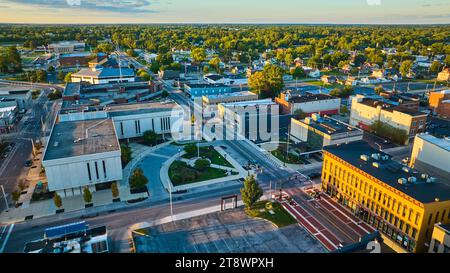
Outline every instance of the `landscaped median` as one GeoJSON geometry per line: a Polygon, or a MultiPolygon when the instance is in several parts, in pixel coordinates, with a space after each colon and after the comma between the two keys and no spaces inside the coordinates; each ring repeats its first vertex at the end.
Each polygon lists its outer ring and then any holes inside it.
{"type": "Polygon", "coordinates": [[[215,168],[208,166],[204,168],[198,168],[189,166],[186,162],[180,161],[174,161],[169,168],[169,177],[174,187],[175,186],[185,185],[187,184],[216,179],[220,178],[227,177],[227,171],[225,170],[215,168]]]}
{"type": "Polygon", "coordinates": [[[245,210],[247,214],[251,217],[255,217],[265,219],[271,222],[276,226],[280,228],[291,225],[297,223],[297,221],[282,207],[280,203],[276,202],[266,201],[260,201],[256,203],[250,208],[246,208],[245,210]]]}

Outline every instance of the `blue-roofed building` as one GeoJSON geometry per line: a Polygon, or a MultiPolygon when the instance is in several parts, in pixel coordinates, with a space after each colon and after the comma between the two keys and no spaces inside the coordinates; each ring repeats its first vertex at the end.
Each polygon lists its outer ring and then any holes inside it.
{"type": "Polygon", "coordinates": [[[82,69],[78,72],[71,75],[71,82],[86,82],[92,84],[101,84],[123,82],[135,82],[135,74],[133,69],[127,68],[115,68],[107,67],[105,68],[101,66],[97,66],[93,68],[88,68],[82,69]]]}
{"type": "Polygon", "coordinates": [[[191,97],[193,99],[196,97],[201,97],[211,95],[220,95],[227,94],[233,92],[233,91],[232,87],[221,84],[185,84],[184,89],[185,87],[185,92],[187,92],[191,97]]]}

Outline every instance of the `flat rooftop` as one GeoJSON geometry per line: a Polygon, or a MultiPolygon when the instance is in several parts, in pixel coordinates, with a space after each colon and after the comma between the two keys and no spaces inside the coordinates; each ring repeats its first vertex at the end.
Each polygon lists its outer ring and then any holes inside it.
{"type": "Polygon", "coordinates": [[[330,118],[325,117],[321,117],[316,120],[312,118],[307,118],[303,120],[298,120],[301,122],[308,125],[308,126],[320,131],[326,134],[330,135],[343,133],[358,132],[363,133],[362,131],[350,125],[330,118]],[[309,123],[308,124],[307,119],[309,119],[309,123]]]}
{"type": "Polygon", "coordinates": [[[114,117],[132,115],[145,114],[149,113],[170,112],[175,109],[182,109],[178,104],[174,103],[162,103],[157,102],[153,103],[134,103],[130,104],[112,105],[106,107],[105,109],[108,113],[109,117],[114,117]]]}
{"type": "Polygon", "coordinates": [[[62,122],[55,124],[44,156],[43,161],[50,160],[87,155],[91,154],[111,152],[112,151],[119,151],[120,148],[117,137],[115,132],[113,123],[111,119],[93,119],[95,120],[74,121],[62,122]]]}
{"type": "Polygon", "coordinates": [[[202,96],[210,99],[218,99],[234,97],[247,96],[257,96],[256,94],[249,91],[243,91],[241,92],[235,92],[222,94],[214,95],[208,95],[202,96]]]}
{"type": "Polygon", "coordinates": [[[184,84],[190,88],[215,88],[222,87],[220,88],[230,87],[223,84],[217,84],[199,83],[193,83],[195,84],[190,83],[186,83],[184,84]]]}
{"type": "Polygon", "coordinates": [[[270,99],[265,99],[263,100],[258,100],[246,101],[227,103],[226,103],[221,104],[225,107],[236,107],[243,106],[241,107],[249,106],[266,105],[270,105],[277,104],[270,99]]]}
{"type": "Polygon", "coordinates": [[[387,102],[373,99],[371,98],[365,98],[359,103],[375,108],[381,106],[383,110],[385,110],[391,112],[395,111],[399,112],[413,116],[425,116],[428,114],[400,106],[391,104],[387,102]]]}
{"type": "Polygon", "coordinates": [[[86,77],[106,78],[117,77],[133,77],[135,76],[134,71],[133,69],[127,68],[105,68],[97,69],[85,68],[74,74],[71,76],[86,77]]]}
{"type": "Polygon", "coordinates": [[[296,95],[289,97],[289,102],[294,103],[304,103],[316,101],[327,100],[333,100],[338,98],[323,94],[316,94],[306,93],[302,95],[296,95]]]}
{"type": "Polygon", "coordinates": [[[429,134],[418,134],[417,137],[418,137],[443,149],[449,152],[450,152],[450,138],[438,138],[429,134]]]}
{"type": "Polygon", "coordinates": [[[22,86],[18,86],[6,84],[0,84],[0,95],[4,96],[5,95],[13,95],[23,93],[27,93],[29,90],[30,92],[31,87],[22,86]]]}
{"type": "Polygon", "coordinates": [[[438,180],[430,183],[421,178],[421,173],[412,169],[408,168],[409,172],[407,174],[402,168],[407,167],[395,161],[390,158],[386,160],[376,160],[371,157],[372,154],[389,155],[372,148],[367,142],[362,141],[358,141],[347,144],[329,146],[323,147],[324,151],[328,152],[340,158],[349,164],[376,178],[391,187],[402,192],[416,200],[423,203],[431,203],[438,199],[442,202],[450,199],[450,186],[438,180]],[[416,182],[409,182],[405,184],[399,184],[398,181],[401,177],[407,179],[410,177],[416,177],[416,182]],[[368,161],[361,160],[361,155],[365,155],[369,157],[368,161]],[[379,169],[373,166],[373,162],[378,162],[380,165],[379,169]]]}

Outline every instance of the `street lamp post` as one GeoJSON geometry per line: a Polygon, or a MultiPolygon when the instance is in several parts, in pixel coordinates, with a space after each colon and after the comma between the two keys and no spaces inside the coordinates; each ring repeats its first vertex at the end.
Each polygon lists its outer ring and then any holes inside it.
{"type": "Polygon", "coordinates": [[[173,206],[172,195],[172,191],[171,182],[169,182],[169,191],[170,207],[171,219],[172,223],[174,221],[173,216],[173,206]]]}

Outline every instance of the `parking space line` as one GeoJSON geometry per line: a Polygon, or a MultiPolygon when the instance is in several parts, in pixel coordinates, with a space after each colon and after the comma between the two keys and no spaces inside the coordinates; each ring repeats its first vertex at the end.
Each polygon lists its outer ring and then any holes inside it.
{"type": "Polygon", "coordinates": [[[0,253],[3,253],[4,249],[6,246],[8,240],[14,227],[14,224],[11,224],[9,228],[8,232],[3,242],[3,244],[1,248],[0,249],[0,253]]]}

